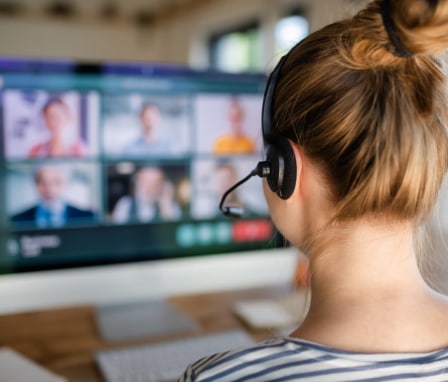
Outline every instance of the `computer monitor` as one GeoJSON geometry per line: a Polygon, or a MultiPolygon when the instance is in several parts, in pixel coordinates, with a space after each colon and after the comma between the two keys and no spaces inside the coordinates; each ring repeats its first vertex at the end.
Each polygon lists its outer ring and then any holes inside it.
{"type": "Polygon", "coordinates": [[[222,216],[218,208],[220,198],[225,189],[250,172],[261,158],[263,150],[260,129],[261,104],[266,78],[261,74],[227,74],[208,71],[196,71],[176,66],[120,63],[86,64],[60,60],[34,60],[5,58],[0,60],[1,122],[0,168],[2,176],[0,194],[0,269],[3,274],[56,270],[117,264],[130,264],[153,261],[158,264],[173,259],[202,259],[214,254],[256,254],[279,245],[262,193],[260,179],[253,179],[230,196],[228,204],[245,208],[243,218],[236,220],[222,216]]]}

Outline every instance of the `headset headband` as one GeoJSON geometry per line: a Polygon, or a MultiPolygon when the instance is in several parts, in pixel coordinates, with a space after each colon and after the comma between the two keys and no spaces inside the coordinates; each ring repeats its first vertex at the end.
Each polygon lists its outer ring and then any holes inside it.
{"type": "Polygon", "coordinates": [[[268,79],[265,91],[263,100],[262,113],[262,132],[264,143],[265,145],[273,141],[277,135],[274,130],[272,125],[272,111],[274,95],[275,91],[279,78],[281,70],[285,61],[286,61],[287,55],[284,55],[280,60],[270,75],[268,79]]]}

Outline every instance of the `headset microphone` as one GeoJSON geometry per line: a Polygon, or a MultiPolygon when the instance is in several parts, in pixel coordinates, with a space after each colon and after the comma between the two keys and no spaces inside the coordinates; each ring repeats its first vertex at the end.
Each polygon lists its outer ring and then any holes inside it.
{"type": "Polygon", "coordinates": [[[237,218],[242,216],[244,212],[243,208],[239,207],[228,206],[224,206],[225,201],[229,194],[237,188],[246,182],[252,177],[255,176],[264,177],[268,177],[271,171],[271,167],[268,161],[262,161],[257,164],[257,167],[250,172],[247,176],[228,189],[223,195],[220,203],[219,208],[225,216],[233,217],[237,218]]]}

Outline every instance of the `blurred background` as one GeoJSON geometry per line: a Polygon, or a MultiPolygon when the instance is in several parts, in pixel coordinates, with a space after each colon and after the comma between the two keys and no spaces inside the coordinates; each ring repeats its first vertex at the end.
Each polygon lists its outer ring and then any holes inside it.
{"type": "Polygon", "coordinates": [[[108,60],[126,60],[151,61],[187,64],[197,68],[211,67],[229,71],[257,71],[270,69],[278,56],[311,31],[351,13],[362,5],[365,1],[352,0],[120,0],[0,0],[0,55],[21,55],[39,57],[66,57],[89,61],[108,60]]]}

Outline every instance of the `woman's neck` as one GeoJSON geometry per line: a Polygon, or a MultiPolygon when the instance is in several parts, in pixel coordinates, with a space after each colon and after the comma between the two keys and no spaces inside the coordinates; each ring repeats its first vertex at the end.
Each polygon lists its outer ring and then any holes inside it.
{"type": "Polygon", "coordinates": [[[353,297],[370,293],[378,294],[382,291],[392,292],[402,290],[409,291],[409,288],[423,288],[425,284],[418,269],[414,241],[414,230],[412,224],[375,224],[359,222],[348,226],[331,228],[317,246],[315,251],[311,251],[310,262],[310,267],[312,274],[312,284],[313,296],[317,299],[353,297]]]}
{"type": "MultiPolygon", "coordinates": [[[[428,288],[419,271],[414,248],[414,232],[412,224],[381,225],[362,223],[358,223],[347,227],[333,228],[314,248],[310,256],[311,288],[311,301],[309,313],[303,324],[293,335],[348,350],[363,351],[392,351],[423,350],[438,347],[437,338],[432,338],[431,332],[425,333],[420,328],[425,326],[426,321],[441,319],[448,309],[447,303],[428,288]],[[424,305],[425,312],[421,313],[424,305]]],[[[441,339],[440,345],[448,345],[447,339],[441,339]]]]}

